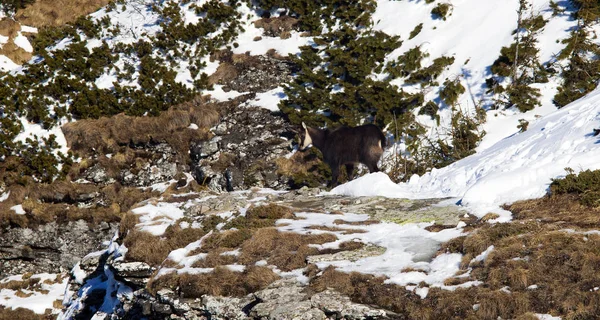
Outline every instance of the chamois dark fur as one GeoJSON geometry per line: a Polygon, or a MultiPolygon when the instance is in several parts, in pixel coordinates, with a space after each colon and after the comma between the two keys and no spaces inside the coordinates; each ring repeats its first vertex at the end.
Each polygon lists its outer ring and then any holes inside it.
{"type": "Polygon", "coordinates": [[[376,126],[372,124],[364,125],[356,127],[343,127],[333,130],[308,127],[303,122],[303,129],[304,133],[300,147],[302,151],[311,145],[311,144],[322,152],[324,161],[330,166],[332,173],[332,180],[329,186],[336,186],[338,183],[338,179],[341,166],[344,165],[348,176],[348,180],[352,180],[355,166],[359,163],[365,164],[371,173],[380,171],[377,164],[383,152],[383,149],[386,145],[386,138],[382,131],[376,126]]]}

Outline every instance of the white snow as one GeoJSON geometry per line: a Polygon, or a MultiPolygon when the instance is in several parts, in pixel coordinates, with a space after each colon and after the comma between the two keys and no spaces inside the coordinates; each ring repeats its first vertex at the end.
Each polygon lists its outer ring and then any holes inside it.
{"type": "Polygon", "coordinates": [[[241,12],[243,17],[251,16],[251,19],[245,19],[243,27],[245,31],[240,34],[235,41],[240,46],[232,48],[232,52],[239,54],[250,52],[251,55],[260,55],[265,54],[269,49],[274,49],[281,55],[285,56],[299,52],[299,47],[310,44],[312,41],[312,37],[302,37],[298,31],[291,31],[291,37],[287,39],[281,39],[277,37],[271,37],[263,35],[263,29],[255,27],[253,22],[260,18],[256,13],[256,12],[247,7],[247,3],[242,3],[238,11],[241,12]],[[261,37],[262,39],[258,41],[253,41],[257,37],[261,37]]]}
{"type": "Polygon", "coordinates": [[[226,101],[235,98],[245,93],[241,93],[234,90],[227,91],[227,92],[223,91],[223,85],[216,85],[216,83],[213,87],[213,90],[206,90],[202,93],[205,94],[210,94],[212,98],[213,98],[219,101],[226,101]]]}
{"type": "Polygon", "coordinates": [[[0,71],[4,71],[2,72],[14,70],[19,67],[19,65],[15,63],[10,59],[4,55],[0,55],[0,71]]]}
{"type": "Polygon", "coordinates": [[[22,206],[23,205],[14,205],[16,206],[11,206],[13,207],[9,208],[17,214],[20,215],[24,215],[26,213],[22,206]]]}
{"type": "MultiPolygon", "coordinates": [[[[13,309],[20,308],[28,309],[38,314],[44,314],[47,309],[51,309],[51,313],[55,314],[60,311],[53,307],[54,300],[62,300],[67,287],[68,277],[64,277],[60,279],[58,274],[35,274],[30,277],[34,279],[38,278],[40,287],[39,290],[31,290],[28,288],[22,290],[22,292],[29,296],[17,296],[16,291],[8,289],[0,289],[0,305],[13,309]],[[61,281],[54,282],[58,279],[61,281]]],[[[0,280],[0,284],[10,281],[23,281],[23,276],[14,276],[0,280]]]]}
{"type": "Polygon", "coordinates": [[[536,317],[541,320],[561,320],[561,317],[555,316],[553,316],[549,314],[535,314],[536,317]]]}
{"type": "MultiPolygon", "coordinates": [[[[405,286],[409,284],[418,284],[423,281],[432,286],[451,290],[456,287],[445,286],[442,281],[458,272],[462,254],[442,254],[431,260],[441,243],[464,234],[461,227],[446,229],[439,232],[430,232],[424,229],[431,223],[411,223],[402,225],[382,222],[378,224],[363,225],[336,224],[332,222],[339,219],[349,222],[358,222],[368,220],[369,215],[346,213],[342,215],[330,214],[306,213],[294,213],[301,220],[283,219],[277,220],[278,230],[306,234],[316,234],[330,232],[311,229],[310,226],[318,226],[335,227],[344,229],[360,229],[364,233],[354,233],[332,232],[339,239],[333,242],[314,246],[320,249],[331,248],[337,248],[341,242],[356,241],[377,245],[386,248],[385,252],[378,256],[362,258],[356,261],[336,261],[318,262],[317,265],[321,270],[331,265],[344,272],[359,272],[388,277],[387,283],[392,283],[405,286]],[[424,272],[401,272],[407,268],[422,270],[424,272]]],[[[462,286],[477,285],[477,281],[460,285],[462,286]]]]}
{"type": "Polygon", "coordinates": [[[174,223],[176,221],[184,216],[184,211],[180,209],[181,203],[171,203],[159,202],[155,204],[150,203],[132,210],[133,213],[140,215],[140,223],[135,226],[139,229],[150,233],[156,236],[160,236],[166,231],[167,227],[174,223]]]}
{"type": "Polygon", "coordinates": [[[247,103],[251,106],[256,106],[264,108],[273,111],[279,111],[278,103],[283,100],[287,99],[287,95],[283,92],[283,88],[280,86],[276,88],[262,93],[257,93],[255,98],[247,103]]]}
{"type": "MultiPolygon", "coordinates": [[[[103,290],[106,292],[102,304],[97,311],[112,315],[118,308],[123,300],[133,298],[133,290],[128,286],[115,278],[112,269],[109,265],[103,265],[103,270],[95,277],[83,280],[85,276],[78,263],[72,271],[76,281],[82,281],[82,285],[78,291],[77,298],[73,298],[73,295],[65,295],[63,302],[64,308],[57,317],[61,320],[72,319],[74,314],[78,311],[84,308],[86,299],[95,290],[103,290]]],[[[123,245],[119,245],[116,241],[118,238],[118,232],[116,232],[112,239],[108,241],[106,249],[88,254],[83,260],[89,257],[100,256],[105,254],[111,256],[114,261],[119,261],[123,259],[128,249],[123,245]]]]}
{"type": "MultiPolygon", "coordinates": [[[[203,259],[208,255],[205,253],[201,253],[194,255],[190,255],[191,252],[201,247],[203,240],[212,235],[212,231],[211,231],[200,239],[187,245],[186,247],[177,249],[170,252],[167,259],[177,263],[180,268],[175,268],[161,267],[158,271],[156,277],[175,272],[179,274],[183,273],[192,274],[196,274],[209,273],[213,271],[213,268],[200,268],[191,266],[197,261],[203,259]]],[[[229,270],[239,269],[239,267],[232,266],[229,270]]]]}
{"type": "Polygon", "coordinates": [[[36,33],[38,32],[38,28],[34,27],[27,26],[23,25],[21,25],[21,32],[32,33],[36,33]]]}
{"type": "Polygon", "coordinates": [[[494,246],[492,245],[490,245],[486,250],[471,260],[471,262],[478,262],[485,261],[485,260],[490,253],[494,250],[494,246]]]}
{"type": "Polygon", "coordinates": [[[18,32],[18,34],[13,41],[18,47],[20,47],[27,52],[33,52],[33,48],[28,39],[24,36],[23,36],[21,32],[18,32]]]}
{"type": "Polygon", "coordinates": [[[33,140],[35,135],[39,138],[49,138],[52,134],[56,137],[55,141],[59,144],[60,147],[57,151],[61,152],[66,155],[69,149],[67,145],[66,139],[59,125],[48,130],[44,129],[40,124],[31,123],[25,118],[21,116],[20,120],[23,127],[23,131],[16,136],[15,141],[20,141],[26,144],[26,139],[29,138],[33,140]]]}
{"type": "Polygon", "coordinates": [[[7,36],[0,35],[0,48],[2,48],[2,45],[8,43],[9,39],[9,37],[7,36]]]}

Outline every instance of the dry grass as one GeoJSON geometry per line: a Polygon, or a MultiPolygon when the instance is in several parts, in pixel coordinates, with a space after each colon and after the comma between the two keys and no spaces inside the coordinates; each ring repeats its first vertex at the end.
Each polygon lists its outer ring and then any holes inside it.
{"type": "Polygon", "coordinates": [[[0,48],[0,55],[5,55],[14,62],[18,64],[21,64],[31,59],[32,54],[19,47],[13,42],[18,33],[21,29],[20,24],[16,21],[9,18],[4,19],[0,20],[0,35],[8,37],[8,42],[2,45],[2,48],[0,48]]]}
{"type": "Polygon", "coordinates": [[[195,262],[191,267],[202,268],[215,268],[220,266],[236,264],[238,263],[236,255],[223,255],[222,253],[226,252],[231,250],[221,248],[217,248],[219,249],[214,249],[208,253],[206,257],[195,262]]]}
{"type": "MultiPolygon", "coordinates": [[[[120,114],[109,118],[105,117],[95,120],[82,120],[64,125],[62,129],[69,145],[74,150],[85,154],[98,153],[120,153],[121,146],[136,145],[144,145],[152,143],[165,142],[174,148],[183,157],[189,151],[190,141],[206,140],[209,136],[208,129],[219,121],[218,107],[214,104],[208,104],[205,97],[198,97],[191,102],[173,107],[156,117],[136,117],[120,114]],[[196,130],[188,128],[193,122],[201,129],[196,130]]],[[[123,155],[117,156],[115,160],[125,163],[131,163],[131,156],[123,155]]]]}
{"type": "Polygon", "coordinates": [[[235,230],[227,230],[220,232],[216,232],[211,235],[203,240],[202,245],[199,252],[209,252],[216,249],[226,249],[230,250],[241,246],[243,242],[251,238],[253,234],[253,231],[249,229],[239,229],[235,230]]]}
{"type": "Polygon", "coordinates": [[[381,222],[378,220],[374,220],[354,221],[346,221],[342,219],[337,219],[333,221],[334,224],[341,225],[350,225],[363,226],[375,224],[379,224],[381,222]]]}
{"type": "Polygon", "coordinates": [[[308,229],[325,231],[332,232],[338,232],[342,234],[349,234],[364,233],[368,232],[366,230],[358,229],[349,229],[334,227],[312,225],[314,226],[309,226],[308,229]]]}
{"type": "Polygon", "coordinates": [[[288,39],[291,31],[295,29],[298,23],[298,19],[288,16],[279,16],[281,17],[262,18],[254,22],[255,27],[264,29],[263,33],[268,36],[279,36],[283,39],[285,39],[287,35],[288,39]]]}
{"type": "Polygon", "coordinates": [[[7,17],[0,21],[0,35],[9,36],[9,41],[0,48],[0,55],[4,55],[17,64],[22,64],[28,61],[32,58],[33,54],[28,52],[16,45],[13,41],[17,34],[21,29],[21,25],[31,26],[40,28],[61,26],[67,23],[75,21],[78,17],[86,15],[95,11],[109,3],[111,0],[37,0],[32,4],[23,9],[18,10],[13,19],[7,17]]]}
{"type": "Polygon", "coordinates": [[[78,17],[86,15],[95,11],[109,3],[111,0],[36,0],[33,4],[17,11],[15,18],[20,24],[37,27],[43,27],[60,26],[75,21],[78,17]]]}
{"type": "Polygon", "coordinates": [[[28,309],[22,308],[10,309],[12,308],[6,308],[0,305],[0,320],[47,320],[54,319],[57,317],[49,314],[45,315],[39,315],[32,311],[28,309]]]}
{"type": "Polygon", "coordinates": [[[282,219],[289,219],[294,218],[291,208],[271,203],[263,206],[254,206],[248,209],[245,216],[249,219],[269,219],[273,220],[282,219]]]}
{"type": "Polygon", "coordinates": [[[295,233],[287,233],[280,232],[273,228],[264,228],[256,231],[252,237],[243,243],[239,260],[242,264],[253,264],[258,261],[266,259],[268,263],[276,266],[283,271],[289,271],[300,268],[306,267],[306,256],[313,255],[320,253],[317,249],[308,245],[311,244],[321,244],[334,241],[338,238],[331,234],[307,235],[302,235],[295,233]]]}
{"type": "Polygon", "coordinates": [[[543,223],[554,223],[565,228],[569,227],[574,228],[598,228],[600,225],[600,208],[594,208],[586,206],[580,204],[577,195],[564,194],[528,201],[519,201],[505,208],[511,211],[516,219],[524,220],[527,219],[536,219],[543,223]]]}
{"type": "Polygon", "coordinates": [[[276,159],[277,170],[278,174],[289,176],[300,174],[306,175],[309,174],[310,168],[316,164],[321,163],[319,159],[315,157],[307,161],[305,153],[301,152],[297,152],[289,158],[284,157],[276,159]]]}
{"type": "Polygon", "coordinates": [[[215,72],[208,77],[209,84],[224,84],[231,80],[235,79],[239,76],[239,72],[237,68],[233,65],[229,63],[221,63],[215,72]]]}
{"type": "Polygon", "coordinates": [[[184,298],[199,298],[203,295],[207,294],[217,296],[234,296],[241,297],[246,295],[263,289],[279,278],[271,269],[265,267],[249,266],[242,272],[238,272],[232,271],[225,267],[216,267],[212,273],[192,275],[193,274],[168,274],[155,279],[148,283],[148,288],[151,292],[155,292],[163,288],[179,288],[180,295],[184,298]]]}
{"type": "Polygon", "coordinates": [[[83,220],[93,225],[103,222],[118,222],[127,211],[136,203],[152,196],[157,192],[147,191],[136,188],[125,188],[116,183],[104,187],[91,184],[81,184],[68,181],[56,181],[50,184],[30,183],[28,187],[24,187],[18,184],[14,184],[9,187],[10,194],[7,200],[0,202],[0,226],[33,227],[51,222],[64,223],[71,221],[83,220]],[[100,206],[90,203],[90,207],[78,206],[91,198],[104,200],[100,206]],[[9,208],[15,205],[22,205],[25,215],[19,215],[9,208]]]}
{"type": "Polygon", "coordinates": [[[0,290],[2,289],[6,289],[10,290],[15,291],[26,289],[32,290],[36,289],[40,289],[41,287],[40,279],[38,278],[29,278],[23,277],[23,280],[12,280],[7,282],[1,283],[0,284],[0,290]]]}
{"type": "Polygon", "coordinates": [[[507,207],[515,213],[513,222],[495,224],[481,223],[474,225],[473,233],[452,240],[442,245],[439,253],[454,252],[464,254],[460,273],[465,276],[446,279],[445,285],[458,285],[475,279],[484,283],[479,286],[451,291],[431,287],[428,296],[423,300],[401,287],[383,284],[384,279],[355,273],[349,274],[339,272],[332,268],[325,270],[320,277],[314,267],[308,267],[308,275],[311,279],[311,289],[317,291],[332,288],[350,296],[353,301],[382,307],[397,313],[397,317],[403,319],[535,319],[534,313],[550,314],[567,319],[600,319],[600,294],[597,290],[600,284],[600,235],[563,231],[567,228],[581,231],[600,229],[597,209],[582,207],[575,196],[554,196],[541,199],[519,202],[507,207]],[[495,246],[484,261],[470,262],[491,245],[495,246]]]}
{"type": "MultiPolygon", "coordinates": [[[[159,266],[167,257],[170,252],[178,248],[181,248],[199,239],[207,233],[202,229],[189,228],[181,229],[178,224],[169,226],[162,237],[156,236],[144,231],[130,229],[123,241],[123,242],[128,249],[127,258],[128,261],[141,261],[153,266],[159,266]]],[[[128,224],[132,224],[130,218],[128,218],[128,224]]]]}

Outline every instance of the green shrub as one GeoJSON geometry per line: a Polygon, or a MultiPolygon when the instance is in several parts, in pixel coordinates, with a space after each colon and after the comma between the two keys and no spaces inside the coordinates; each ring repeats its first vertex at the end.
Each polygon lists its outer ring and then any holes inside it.
{"type": "Polygon", "coordinates": [[[575,174],[573,169],[569,168],[565,168],[567,174],[564,178],[552,179],[552,183],[550,185],[550,194],[573,194],[578,195],[581,204],[588,206],[595,207],[600,206],[600,170],[588,170],[582,171],[577,174],[575,174]]]}
{"type": "Polygon", "coordinates": [[[420,23],[412,30],[409,36],[409,39],[413,39],[415,37],[421,32],[423,27],[423,23],[420,23]]]}
{"type": "Polygon", "coordinates": [[[411,74],[405,82],[409,84],[414,84],[421,83],[421,85],[428,85],[432,86],[434,85],[438,85],[438,83],[434,81],[444,70],[446,68],[454,63],[455,59],[454,57],[449,57],[444,56],[434,59],[433,63],[429,66],[416,71],[411,74]]]}
{"type": "Polygon", "coordinates": [[[446,21],[446,17],[450,10],[451,9],[451,5],[447,3],[439,3],[438,5],[431,10],[431,15],[436,18],[440,18],[446,21]]]}
{"type": "MultiPolygon", "coordinates": [[[[548,82],[548,72],[538,59],[539,51],[537,47],[537,36],[546,23],[541,15],[534,15],[522,19],[518,30],[514,30],[515,42],[510,45],[501,49],[500,55],[493,63],[491,69],[493,77],[486,79],[487,93],[495,95],[496,107],[511,107],[516,106],[522,113],[533,109],[537,106],[541,105],[540,100],[541,95],[538,89],[531,86],[532,84],[548,82]]],[[[519,19],[529,10],[529,4],[524,0],[520,2],[519,19]]]]}
{"type": "MultiPolygon", "coordinates": [[[[151,8],[161,17],[163,30],[153,37],[130,44],[118,44],[111,47],[105,42],[91,49],[79,34],[83,34],[88,39],[102,38],[119,29],[112,25],[107,17],[92,21],[91,17],[83,17],[66,26],[41,28],[33,40],[34,49],[41,59],[37,59],[32,63],[23,65],[23,72],[15,74],[0,73],[0,103],[3,109],[0,119],[0,158],[12,155],[21,155],[28,174],[36,176],[40,181],[49,181],[62,175],[56,167],[61,165],[65,169],[70,157],[55,152],[58,146],[54,140],[33,139],[25,145],[14,142],[14,137],[21,131],[19,118],[23,117],[48,129],[56,125],[62,117],[81,119],[115,115],[122,112],[132,115],[156,115],[174,105],[189,100],[201,90],[209,88],[207,75],[201,72],[206,66],[202,58],[232,41],[241,30],[240,15],[236,10],[237,1],[224,2],[212,0],[200,6],[192,5],[197,12],[206,14],[198,22],[185,24],[177,1],[162,6],[156,5],[151,8]],[[187,60],[193,67],[193,89],[176,81],[175,61],[187,60]],[[94,83],[101,75],[115,73],[119,81],[108,88],[100,88],[94,83]],[[65,38],[71,40],[65,47],[46,50],[65,38]],[[123,62],[124,68],[118,69],[119,62],[123,62]]],[[[124,10],[119,6],[111,5],[112,10],[124,10]]]]}
{"type": "Polygon", "coordinates": [[[369,75],[380,67],[385,56],[401,45],[397,37],[391,37],[381,32],[361,32],[349,27],[345,26],[315,38],[315,42],[323,46],[317,49],[310,46],[302,47],[300,57],[289,55],[300,71],[292,81],[283,87],[288,99],[280,102],[280,109],[288,116],[292,123],[298,124],[303,121],[308,124],[322,126],[326,124],[330,126],[339,123],[350,125],[356,125],[366,118],[374,118],[380,125],[391,119],[390,114],[395,111],[398,113],[405,112],[412,97],[386,82],[370,79],[369,75]]]}
{"type": "Polygon", "coordinates": [[[6,15],[10,16],[15,13],[18,9],[22,9],[35,2],[35,0],[3,0],[0,4],[0,8],[6,15]]]}
{"type": "Polygon", "coordinates": [[[446,80],[443,85],[443,87],[440,91],[440,97],[444,103],[449,106],[453,106],[457,103],[458,99],[465,91],[465,87],[461,84],[459,79],[452,80],[446,80]]]}
{"type": "Polygon", "coordinates": [[[249,6],[262,9],[267,11],[279,8],[284,8],[290,16],[300,19],[298,24],[300,31],[307,31],[315,35],[320,34],[324,25],[330,29],[337,24],[344,25],[366,27],[370,26],[371,22],[370,18],[376,7],[376,1],[372,0],[266,0],[260,0],[252,1],[248,0],[249,6]]]}

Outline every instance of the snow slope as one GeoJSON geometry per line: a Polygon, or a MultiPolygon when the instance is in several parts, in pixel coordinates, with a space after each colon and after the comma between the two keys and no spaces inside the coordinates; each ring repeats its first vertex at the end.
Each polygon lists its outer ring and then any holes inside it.
{"type": "Polygon", "coordinates": [[[371,174],[337,187],[331,192],[335,194],[354,195],[379,195],[391,197],[423,198],[432,197],[459,197],[461,204],[473,209],[482,214],[503,204],[521,200],[542,197],[546,192],[551,179],[565,175],[565,168],[569,167],[577,171],[588,169],[600,169],[600,144],[598,138],[593,136],[592,129],[600,125],[600,89],[596,89],[585,97],[542,118],[525,132],[515,134],[502,140],[485,150],[454,163],[447,167],[432,171],[422,176],[413,176],[408,183],[395,184],[383,173],[371,174]]]}
{"type": "MultiPolygon", "coordinates": [[[[424,66],[430,65],[434,59],[442,56],[455,57],[455,62],[437,78],[442,82],[446,79],[459,79],[467,91],[458,99],[458,107],[466,111],[473,111],[476,106],[488,108],[493,102],[486,92],[485,79],[491,76],[490,67],[499,56],[501,48],[514,42],[513,32],[517,26],[517,17],[518,1],[491,0],[486,1],[474,0],[451,1],[452,9],[447,19],[435,19],[430,15],[437,2],[428,4],[423,1],[378,1],[376,11],[373,16],[374,28],[391,35],[399,35],[403,41],[402,46],[390,54],[385,60],[393,60],[416,46],[420,46],[421,50],[430,55],[422,61],[424,66]],[[409,35],[420,22],[423,26],[421,32],[410,40],[409,35]]],[[[531,123],[535,122],[539,117],[557,110],[550,99],[556,94],[557,83],[553,79],[549,83],[536,85],[542,92],[541,106],[527,113],[511,110],[488,112],[487,123],[481,128],[487,132],[477,151],[485,149],[501,139],[517,131],[518,119],[525,119],[531,123]]],[[[565,46],[559,42],[568,36],[570,29],[577,24],[567,13],[553,17],[549,0],[531,0],[531,10],[525,13],[526,17],[532,14],[541,14],[548,22],[537,37],[541,63],[549,62],[565,46]]],[[[442,127],[437,129],[437,124],[427,116],[420,116],[418,120],[428,127],[432,138],[439,134],[443,134],[443,128],[448,126],[451,116],[450,108],[442,104],[440,112],[442,127]]],[[[421,89],[417,86],[405,86],[403,79],[394,79],[391,83],[402,86],[404,90],[417,92],[421,89]]],[[[425,93],[425,99],[437,101],[438,90],[433,90],[425,93]]]]}

